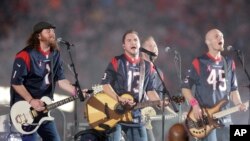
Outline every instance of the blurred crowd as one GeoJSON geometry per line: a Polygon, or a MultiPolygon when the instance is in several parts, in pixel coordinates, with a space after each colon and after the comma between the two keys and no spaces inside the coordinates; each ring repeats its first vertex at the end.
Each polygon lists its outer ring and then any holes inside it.
{"type": "MultiPolygon", "coordinates": [[[[170,52],[165,52],[165,47],[169,46],[180,52],[181,56],[182,74],[189,66],[190,62],[193,58],[206,50],[204,42],[204,35],[207,30],[213,27],[217,27],[224,33],[225,39],[225,46],[231,45],[240,49],[244,52],[249,52],[248,47],[250,43],[249,39],[250,28],[249,24],[250,2],[246,0],[211,0],[207,1],[195,0],[118,0],[75,0],[71,1],[67,0],[1,0],[0,3],[0,65],[5,67],[0,68],[1,85],[9,85],[10,71],[12,67],[13,58],[16,52],[24,47],[26,40],[31,32],[33,24],[39,21],[48,21],[55,24],[57,35],[70,42],[76,44],[72,50],[80,81],[84,87],[88,87],[95,83],[99,83],[107,63],[114,54],[119,54],[122,49],[121,43],[122,33],[128,29],[132,28],[136,30],[140,33],[141,40],[148,35],[154,36],[159,46],[160,56],[156,63],[164,70],[168,87],[176,89],[171,89],[174,93],[178,92],[179,83],[177,78],[179,74],[173,62],[173,57],[170,52]]],[[[240,72],[240,77],[239,82],[244,82],[246,78],[243,72],[240,72]]],[[[65,54],[65,64],[69,63],[66,51],[65,54]]],[[[248,59],[247,53],[245,59],[248,59]]]]}

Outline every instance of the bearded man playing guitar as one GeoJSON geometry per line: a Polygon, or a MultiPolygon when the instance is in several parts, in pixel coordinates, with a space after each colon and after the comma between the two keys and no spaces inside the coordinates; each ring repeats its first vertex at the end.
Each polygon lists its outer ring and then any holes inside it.
{"type": "Polygon", "coordinates": [[[230,108],[229,102],[224,102],[230,99],[235,105],[238,105],[239,110],[246,110],[246,105],[242,104],[242,102],[238,90],[237,81],[235,71],[235,65],[233,60],[229,58],[221,56],[221,53],[224,49],[224,40],[223,35],[221,31],[217,29],[210,29],[206,34],[205,38],[205,42],[208,48],[208,52],[201,56],[194,59],[192,63],[191,69],[189,69],[185,78],[182,84],[182,92],[184,96],[189,102],[192,107],[187,117],[186,122],[190,132],[193,136],[200,139],[204,141],[229,141],[229,125],[232,123],[230,115],[225,116],[219,120],[220,124],[214,120],[214,115],[211,115],[216,111],[230,108]],[[195,86],[195,93],[193,97],[191,90],[193,86],[195,86]],[[223,123],[223,126],[219,128],[215,128],[222,125],[223,123]],[[212,108],[210,109],[204,109],[207,108],[212,108]]]}
{"type": "MultiPolygon", "coordinates": [[[[55,84],[58,84],[60,88],[70,93],[71,94],[76,95],[76,89],[65,77],[63,69],[62,62],[59,49],[56,41],[55,26],[47,22],[39,22],[34,25],[32,34],[30,36],[27,41],[27,46],[23,49],[17,53],[13,65],[13,69],[11,79],[11,99],[10,104],[12,108],[11,111],[11,116],[12,122],[15,127],[20,127],[22,141],[36,141],[40,140],[38,135],[45,141],[60,141],[60,137],[58,133],[56,128],[55,123],[51,117],[47,117],[48,111],[49,109],[46,104],[45,99],[42,98],[48,97],[53,100],[53,95],[55,88],[55,84]],[[15,115],[16,113],[22,110],[31,112],[15,115]],[[51,119],[40,124],[38,120],[43,119],[51,119]],[[31,128],[33,131],[33,127],[37,127],[35,131],[31,133],[31,128]],[[25,105],[23,104],[19,105],[20,102],[27,104],[25,105]],[[27,105],[28,109],[23,109],[27,105]]],[[[48,98],[46,98],[46,101],[49,101],[48,98]]]]}

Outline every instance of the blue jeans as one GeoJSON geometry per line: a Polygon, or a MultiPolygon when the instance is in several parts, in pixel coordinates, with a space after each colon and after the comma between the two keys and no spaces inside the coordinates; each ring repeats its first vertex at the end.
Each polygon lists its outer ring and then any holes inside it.
{"type": "Polygon", "coordinates": [[[47,121],[43,122],[43,124],[41,124],[37,131],[38,132],[36,132],[32,134],[26,135],[22,135],[22,141],[39,141],[39,135],[43,140],[44,141],[60,141],[60,138],[56,128],[55,122],[53,121],[47,121]]]}
{"type": "Polygon", "coordinates": [[[149,140],[147,138],[147,132],[145,127],[143,126],[134,127],[128,126],[117,124],[114,130],[115,131],[111,133],[108,138],[108,141],[120,141],[121,137],[122,131],[123,130],[126,136],[126,138],[125,136],[126,141],[145,141],[149,140]]]}

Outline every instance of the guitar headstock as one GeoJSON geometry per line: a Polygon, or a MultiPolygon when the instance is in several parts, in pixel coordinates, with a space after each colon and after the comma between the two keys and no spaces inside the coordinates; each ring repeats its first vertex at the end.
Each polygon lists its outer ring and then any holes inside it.
{"type": "Polygon", "coordinates": [[[171,99],[171,101],[173,101],[178,104],[184,103],[185,101],[185,97],[183,96],[172,96],[171,99]]]}
{"type": "Polygon", "coordinates": [[[92,85],[93,94],[95,94],[99,93],[103,91],[103,86],[98,84],[97,84],[93,86],[92,85]]]}

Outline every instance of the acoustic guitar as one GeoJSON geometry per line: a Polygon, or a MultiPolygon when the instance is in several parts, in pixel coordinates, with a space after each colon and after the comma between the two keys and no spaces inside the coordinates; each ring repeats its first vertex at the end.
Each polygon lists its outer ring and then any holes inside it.
{"type": "MultiPolygon", "coordinates": [[[[98,131],[105,131],[111,129],[119,122],[124,122],[128,123],[132,122],[132,115],[131,110],[136,109],[143,108],[143,107],[160,105],[161,101],[160,100],[156,101],[145,101],[147,102],[138,103],[134,106],[131,108],[124,106],[114,99],[107,94],[105,93],[99,93],[95,95],[94,95],[87,100],[84,111],[85,118],[86,118],[89,124],[89,126],[98,131]]],[[[123,94],[121,97],[134,100],[133,99],[133,97],[129,94],[123,94]]],[[[171,98],[170,100],[177,102],[184,99],[182,98],[171,98]]]]}

